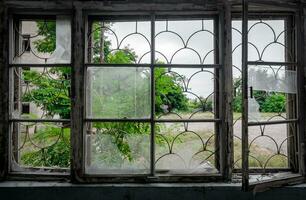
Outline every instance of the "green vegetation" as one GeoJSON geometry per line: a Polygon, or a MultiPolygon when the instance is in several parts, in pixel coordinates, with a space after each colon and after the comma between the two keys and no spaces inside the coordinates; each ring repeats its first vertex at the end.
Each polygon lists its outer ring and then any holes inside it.
{"type": "MultiPolygon", "coordinates": [[[[264,91],[253,91],[253,95],[259,105],[259,112],[266,113],[281,113],[286,111],[286,97],[284,93],[275,92],[271,93],[264,91]]],[[[241,112],[242,110],[242,100],[241,85],[241,81],[239,80],[235,80],[234,83],[234,89],[235,89],[233,101],[233,108],[234,112],[241,112]]]]}
{"type": "MultiPolygon", "coordinates": [[[[267,168],[287,168],[288,166],[288,158],[282,155],[277,155],[272,151],[266,148],[260,147],[262,146],[255,144],[257,143],[253,143],[250,149],[249,164],[250,168],[263,168],[265,164],[267,168]]],[[[235,168],[241,168],[242,165],[241,160],[242,157],[241,152],[241,140],[239,140],[235,138],[234,141],[234,154],[235,168]]]]}
{"type": "MultiPolygon", "coordinates": [[[[91,101],[91,114],[96,117],[122,118],[127,117],[145,117],[150,113],[150,101],[146,97],[149,93],[150,74],[147,69],[135,70],[126,70],[110,68],[106,70],[96,69],[92,75],[98,77],[91,84],[91,89],[93,93],[91,101]],[[131,106],[133,102],[137,102],[135,106],[131,106]]],[[[149,144],[146,140],[150,133],[150,124],[146,123],[119,122],[113,123],[95,123],[88,124],[87,131],[91,133],[91,164],[96,165],[120,166],[125,162],[144,162],[140,158],[148,154],[149,144]]],[[[22,70],[24,81],[30,83],[31,89],[23,97],[23,101],[30,102],[43,109],[47,116],[51,117],[58,116],[63,119],[70,119],[71,108],[70,103],[71,96],[70,87],[71,69],[64,67],[48,68],[44,73],[34,70],[22,70]]],[[[51,123],[44,123],[43,127],[35,128],[32,140],[37,144],[48,144],[40,148],[32,148],[30,142],[26,142],[21,158],[22,163],[29,166],[62,167],[70,167],[70,131],[69,124],[62,123],[59,127],[51,123]]],[[[173,112],[186,113],[194,110],[213,111],[213,97],[206,99],[202,97],[192,100],[188,99],[179,83],[182,77],[169,73],[166,68],[156,68],[155,73],[155,105],[157,114],[165,112],[173,112]]],[[[93,23],[93,42],[94,48],[92,53],[93,63],[126,64],[132,64],[137,57],[134,51],[127,46],[122,50],[110,52],[111,43],[99,29],[100,23],[93,23]]],[[[281,93],[268,94],[267,92],[255,91],[254,96],[260,105],[259,112],[285,112],[285,95],[281,93]]],[[[39,52],[48,53],[53,52],[56,47],[56,31],[55,22],[37,22],[39,32],[45,37],[35,42],[36,47],[39,52]]],[[[240,113],[242,108],[241,92],[240,88],[241,84],[237,79],[234,83],[235,91],[233,103],[234,112],[240,113]]],[[[193,149],[192,142],[198,138],[185,134],[184,139],[178,139],[178,147],[183,148],[188,143],[193,149]]],[[[163,138],[157,135],[156,142],[161,149],[167,149],[164,139],[174,140],[170,130],[163,138]]],[[[263,161],[267,159],[268,152],[261,149],[255,145],[254,152],[258,152],[257,158],[263,161]]],[[[276,167],[284,166],[284,158],[275,158],[272,165],[276,167]]],[[[234,147],[235,157],[240,156],[236,153],[241,151],[241,145],[235,143],[234,147]]],[[[207,149],[214,149],[214,144],[212,139],[207,145],[207,149]]],[[[201,132],[202,138],[206,140],[211,133],[201,132]]],[[[250,158],[251,166],[259,166],[256,160],[250,158]]],[[[155,127],[156,134],[160,132],[161,124],[155,127]]],[[[215,160],[210,156],[209,160],[212,164],[215,160]]]]}
{"type": "Polygon", "coordinates": [[[35,151],[31,150],[31,143],[26,144],[24,148],[28,148],[30,150],[21,155],[22,163],[29,166],[39,166],[52,167],[56,166],[63,167],[69,167],[70,159],[70,128],[60,128],[51,124],[44,124],[44,127],[40,127],[32,137],[31,140],[41,148],[35,151]]]}
{"type": "Polygon", "coordinates": [[[159,113],[165,112],[163,109],[162,105],[167,105],[166,111],[170,112],[174,110],[175,111],[187,111],[188,109],[188,100],[183,91],[182,87],[178,84],[181,78],[177,76],[166,73],[166,69],[164,68],[157,68],[155,71],[156,83],[155,87],[156,93],[155,91],[156,96],[155,101],[156,112],[159,113]]]}
{"type": "MultiPolygon", "coordinates": [[[[43,109],[47,116],[51,117],[58,115],[63,119],[69,119],[71,110],[70,103],[70,82],[71,72],[70,68],[61,67],[46,69],[44,73],[33,70],[23,70],[23,76],[25,81],[30,83],[31,88],[23,97],[23,101],[30,102],[43,109]]],[[[131,161],[135,155],[132,151],[130,146],[126,140],[127,135],[134,135],[149,134],[149,123],[92,123],[88,130],[95,133],[96,139],[92,144],[93,155],[97,155],[97,158],[91,158],[95,161],[110,159],[110,163],[121,163],[126,159],[131,161]],[[105,133],[111,137],[111,141],[118,149],[120,153],[116,156],[112,154],[113,149],[101,144],[98,136],[105,133]],[[112,155],[107,158],[98,156],[100,151],[103,151],[103,155],[112,155]]],[[[182,89],[177,83],[179,80],[175,77],[165,73],[165,69],[161,68],[156,70],[157,77],[156,82],[156,96],[157,100],[156,104],[157,112],[162,112],[161,105],[166,104],[170,106],[169,110],[187,110],[188,99],[183,93],[182,89]],[[158,76],[164,74],[161,78],[158,76]]],[[[92,100],[93,105],[92,110],[93,114],[101,115],[117,114],[116,117],[138,117],[133,115],[134,110],[130,103],[135,99],[131,99],[131,89],[135,89],[135,85],[125,90],[119,90],[117,93],[110,89],[111,94],[104,96],[103,104],[101,104],[101,96],[93,95],[92,100]],[[113,109],[121,111],[124,115],[115,113],[113,109]]],[[[24,164],[32,166],[48,166],[69,167],[69,145],[65,144],[63,138],[50,146],[39,150],[30,150],[22,155],[21,159],[24,164]]],[[[95,48],[93,48],[93,63],[115,63],[128,64],[133,63],[136,56],[132,49],[126,46],[124,50],[110,52],[110,41],[101,33],[101,29],[98,29],[99,23],[94,23],[93,26],[95,31],[93,37],[95,48]],[[103,43],[100,37],[104,37],[103,43]],[[99,44],[103,46],[103,48],[99,48],[99,44]]],[[[38,30],[45,37],[35,42],[36,47],[40,52],[49,53],[55,51],[56,31],[55,22],[37,22],[38,30]]],[[[131,85],[131,79],[124,75],[125,71],[122,73],[118,70],[114,69],[120,78],[115,82],[111,80],[112,71],[103,71],[97,82],[91,86],[93,91],[104,91],[101,85],[107,88],[119,88],[127,85],[131,85]],[[104,79],[103,84],[99,83],[104,79]]],[[[61,131],[61,128],[50,127],[51,125],[45,124],[44,128],[34,132],[35,137],[39,138],[49,144],[57,135],[52,135],[61,131]]],[[[149,75],[140,70],[134,73],[138,82],[137,85],[147,86],[145,82],[149,81],[149,75]]],[[[143,101],[143,105],[137,105],[138,110],[137,113],[149,113],[150,109],[149,102],[143,101]]],[[[137,87],[137,94],[145,95],[145,87],[137,87]]],[[[69,142],[69,128],[65,128],[66,136],[69,142]]],[[[141,103],[144,97],[140,95],[136,101],[141,103]]]]}
{"type": "Polygon", "coordinates": [[[37,21],[37,23],[36,24],[39,31],[37,32],[41,34],[40,35],[44,36],[44,38],[39,40],[35,42],[35,46],[38,51],[44,53],[49,53],[54,51],[56,47],[56,22],[54,21],[48,21],[46,24],[45,21],[37,21]]]}
{"type": "Polygon", "coordinates": [[[71,72],[70,68],[58,67],[54,68],[50,68],[47,73],[42,74],[41,72],[33,70],[23,70],[23,77],[25,82],[29,82],[31,85],[36,87],[23,95],[23,101],[27,102],[31,102],[38,106],[38,107],[42,107],[47,116],[53,117],[55,115],[59,115],[63,119],[69,119],[71,110],[70,105],[70,76],[71,72]]]}

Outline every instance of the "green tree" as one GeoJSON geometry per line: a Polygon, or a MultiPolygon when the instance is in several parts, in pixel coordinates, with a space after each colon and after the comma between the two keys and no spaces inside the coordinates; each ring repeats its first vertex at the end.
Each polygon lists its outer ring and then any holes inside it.
{"type": "MultiPolygon", "coordinates": [[[[259,111],[262,112],[286,112],[286,97],[284,93],[276,92],[269,92],[256,90],[254,91],[253,92],[253,96],[259,105],[259,111]]],[[[234,88],[233,107],[234,112],[241,112],[242,110],[242,98],[241,87],[241,83],[240,79],[236,79],[235,81],[234,79],[234,88]]]]}
{"type": "Polygon", "coordinates": [[[183,89],[180,85],[181,77],[179,77],[170,73],[166,73],[166,69],[164,68],[157,68],[155,71],[155,80],[156,78],[155,84],[156,82],[155,89],[155,105],[156,111],[157,113],[176,111],[186,111],[188,108],[188,99],[184,93],[183,94],[183,89]],[[168,106],[165,109],[164,106],[168,106]]]}
{"type": "Polygon", "coordinates": [[[35,70],[23,70],[23,75],[24,81],[29,83],[31,89],[23,95],[23,101],[32,102],[43,110],[47,116],[52,117],[58,115],[63,119],[69,119],[71,110],[70,103],[70,78],[71,72],[70,68],[60,67],[53,68],[47,69],[47,71],[42,72],[35,70]]]}
{"type": "MultiPolygon", "coordinates": [[[[33,70],[23,70],[24,80],[31,83],[31,88],[23,98],[23,101],[31,102],[44,110],[48,116],[52,117],[58,115],[64,119],[69,119],[71,110],[70,105],[70,82],[71,72],[70,68],[60,67],[46,69],[44,73],[33,70]]],[[[110,149],[108,158],[104,157],[104,160],[108,159],[113,162],[112,159],[116,158],[117,162],[127,159],[132,160],[132,151],[128,143],[124,139],[127,134],[149,134],[149,124],[129,123],[93,123],[92,129],[98,134],[106,134],[112,137],[112,141],[117,147],[121,155],[113,156],[110,149]]],[[[94,63],[123,63],[127,64],[131,63],[135,60],[136,56],[132,49],[126,46],[123,50],[112,52],[110,50],[111,43],[103,34],[103,30],[99,29],[100,23],[93,23],[94,34],[91,38],[93,39],[92,57],[94,63]]],[[[187,98],[183,93],[183,89],[177,84],[178,78],[168,75],[164,75],[161,79],[156,79],[156,104],[157,112],[161,112],[161,105],[167,103],[172,109],[181,110],[186,110],[187,106],[187,98]]],[[[70,150],[69,145],[59,142],[43,150],[48,153],[43,156],[40,151],[25,154],[21,159],[27,164],[31,164],[35,166],[53,166],[68,167],[69,163],[69,158],[61,155],[69,155],[70,150]],[[64,160],[55,160],[59,158],[64,160]]],[[[55,22],[42,22],[37,22],[38,32],[44,37],[35,42],[36,47],[39,52],[50,53],[54,51],[56,47],[56,26],[55,22]]],[[[119,100],[125,98],[126,102],[121,108],[122,113],[129,113],[131,99],[125,97],[132,91],[128,90],[124,92],[120,92],[111,98],[119,100]]],[[[46,140],[53,135],[45,134],[55,129],[48,126],[44,131],[37,132],[35,137],[40,137],[46,140]]],[[[93,142],[93,149],[98,155],[101,150],[105,153],[105,146],[97,140],[93,142]]],[[[144,76],[144,72],[135,73],[136,80],[143,83],[149,81],[149,74],[144,76]]],[[[99,106],[99,97],[92,96],[93,107],[92,112],[101,113],[99,106]]],[[[105,79],[104,86],[118,87],[118,84],[107,80],[110,76],[111,72],[103,74],[105,79]]],[[[117,106],[115,101],[108,100],[103,108],[108,108],[107,112],[111,113],[113,108],[117,106]]],[[[166,71],[162,68],[156,70],[157,77],[166,71]]],[[[137,105],[138,109],[141,110],[149,105],[145,101],[143,105],[137,105]]],[[[130,83],[129,77],[122,75],[123,79],[128,79],[126,83],[130,83]]],[[[93,90],[99,90],[99,84],[97,84],[93,90]]],[[[144,97],[138,96],[139,103],[144,97]]],[[[138,88],[141,92],[147,88],[138,88]]],[[[94,161],[102,158],[97,157],[94,161]]],[[[144,86],[147,84],[139,84],[144,86]]]]}

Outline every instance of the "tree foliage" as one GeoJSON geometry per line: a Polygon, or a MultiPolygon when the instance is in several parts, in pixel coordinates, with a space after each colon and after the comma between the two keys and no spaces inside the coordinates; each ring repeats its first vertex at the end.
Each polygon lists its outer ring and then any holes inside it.
{"type": "MultiPolygon", "coordinates": [[[[24,81],[31,83],[31,88],[23,98],[23,101],[31,102],[44,110],[48,116],[52,117],[58,115],[64,119],[69,119],[71,110],[70,103],[70,85],[71,69],[58,67],[46,69],[45,73],[33,70],[23,70],[24,81]]],[[[138,135],[149,134],[150,125],[147,123],[121,123],[93,123],[91,128],[96,134],[96,139],[92,143],[92,148],[95,153],[96,157],[91,159],[99,163],[102,158],[103,162],[121,163],[125,160],[131,161],[135,155],[125,138],[128,135],[138,135]],[[108,135],[119,151],[121,155],[114,155],[113,149],[108,149],[101,139],[102,135],[108,135]]],[[[127,46],[122,50],[112,52],[110,49],[111,43],[106,37],[101,40],[102,29],[98,29],[101,24],[97,23],[92,25],[95,31],[93,37],[93,46],[92,57],[94,63],[116,63],[126,64],[133,63],[136,56],[132,49],[127,46]],[[102,44],[104,48],[99,48],[102,44]]],[[[188,101],[181,87],[177,84],[178,78],[169,75],[165,75],[156,80],[156,112],[162,112],[161,106],[165,103],[175,110],[186,110],[188,101]]],[[[59,141],[46,149],[45,149],[34,152],[30,152],[22,156],[23,162],[34,166],[52,166],[67,167],[69,164],[69,154],[70,150],[69,145],[65,144],[61,141],[59,141]],[[48,152],[42,155],[42,151],[48,152]],[[43,155],[48,157],[41,157],[43,155]]],[[[44,37],[35,42],[36,47],[39,52],[50,53],[54,51],[56,47],[56,26],[55,22],[37,22],[38,32],[44,37]]],[[[112,96],[113,98],[106,102],[102,107],[109,113],[119,104],[116,101],[127,102],[122,104],[120,108],[124,114],[130,111],[128,95],[131,91],[128,90],[112,96]]],[[[36,137],[42,137],[46,140],[50,137],[49,133],[59,131],[52,128],[35,133],[36,137]]],[[[146,82],[150,80],[150,73],[145,76],[143,72],[135,73],[139,82],[146,82]]],[[[104,86],[105,87],[117,87],[121,85],[110,80],[96,85],[96,87],[104,86]]],[[[101,112],[101,107],[99,107],[99,99],[93,95],[93,112],[97,113],[101,112]]],[[[165,73],[165,69],[160,68],[155,71],[157,77],[165,73]]],[[[141,109],[149,107],[148,102],[143,102],[147,105],[136,105],[141,109]]],[[[105,79],[109,78],[112,72],[102,75],[105,79]]],[[[147,88],[138,88],[140,93],[147,88]]],[[[123,78],[130,78],[121,74],[123,78]]],[[[99,88],[91,88],[95,90],[99,90],[99,88]]],[[[138,102],[141,102],[141,95],[138,102]]],[[[160,130],[156,127],[156,131],[160,130]]]]}
{"type": "Polygon", "coordinates": [[[34,135],[32,139],[34,141],[38,144],[48,144],[44,148],[34,151],[30,151],[23,154],[21,158],[23,164],[38,167],[42,166],[49,167],[69,167],[70,161],[70,130],[67,128],[60,128],[55,126],[51,124],[45,124],[46,126],[38,130],[34,135]]]}
{"type": "Polygon", "coordinates": [[[186,111],[188,108],[188,100],[186,96],[183,92],[183,88],[181,87],[179,83],[180,81],[180,77],[175,76],[169,73],[166,73],[166,69],[164,68],[157,68],[155,71],[155,80],[156,78],[155,93],[156,97],[155,98],[155,105],[156,111],[157,113],[166,112],[170,112],[174,110],[177,111],[186,111]],[[166,106],[166,108],[163,107],[166,106]]]}
{"type": "MultiPolygon", "coordinates": [[[[287,111],[286,110],[286,97],[284,93],[277,92],[273,92],[261,91],[255,90],[257,91],[253,91],[253,97],[259,105],[259,111],[262,112],[274,112],[278,113],[287,111]]],[[[241,82],[239,79],[235,80],[234,81],[234,88],[235,90],[233,100],[233,108],[234,112],[241,112],[242,110],[242,99],[241,86],[241,82]]]]}
{"type": "Polygon", "coordinates": [[[39,34],[43,36],[43,38],[38,40],[34,42],[36,49],[40,52],[45,53],[49,53],[54,51],[56,47],[56,22],[54,21],[47,21],[49,22],[43,21],[37,21],[36,26],[37,24],[38,32],[39,34]]]}
{"type": "Polygon", "coordinates": [[[47,69],[43,72],[38,71],[34,70],[24,70],[23,73],[24,81],[29,83],[30,87],[29,91],[23,95],[23,101],[28,102],[32,102],[37,106],[42,108],[46,115],[52,117],[58,115],[63,119],[69,119],[71,110],[70,103],[70,76],[71,72],[70,68],[60,67],[47,69]]]}

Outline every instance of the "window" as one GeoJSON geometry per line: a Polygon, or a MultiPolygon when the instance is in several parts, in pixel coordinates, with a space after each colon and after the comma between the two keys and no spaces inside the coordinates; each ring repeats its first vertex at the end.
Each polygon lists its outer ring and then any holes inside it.
{"type": "Polygon", "coordinates": [[[27,51],[27,53],[31,51],[30,46],[30,35],[22,35],[22,49],[21,51],[26,53],[27,51]]]}
{"type": "Polygon", "coordinates": [[[123,20],[112,20],[110,16],[101,17],[93,16],[88,23],[88,38],[86,80],[86,117],[87,115],[85,157],[86,161],[85,173],[93,175],[130,174],[155,175],[159,177],[175,175],[199,175],[204,174],[213,175],[220,174],[217,166],[219,153],[216,141],[220,124],[218,104],[219,89],[218,76],[217,72],[219,67],[217,55],[217,42],[215,18],[179,19],[172,20],[171,18],[150,20],[123,20]]]}
{"type": "Polygon", "coordinates": [[[272,186],[301,181],[306,173],[304,153],[305,133],[303,50],[304,27],[297,4],[287,7],[281,4],[271,6],[268,2],[254,5],[245,1],[241,8],[227,1],[218,2],[206,1],[200,5],[191,1],[183,7],[181,2],[171,6],[156,2],[153,6],[143,7],[127,2],[109,2],[106,7],[104,2],[86,2],[79,1],[58,6],[48,2],[43,6],[37,4],[29,5],[22,1],[7,4],[9,15],[0,15],[0,32],[10,33],[1,37],[0,65],[0,105],[0,143],[5,140],[0,148],[0,163],[4,162],[4,169],[0,164],[0,175],[33,177],[40,176],[52,178],[69,177],[75,182],[188,182],[229,181],[237,178],[242,184],[244,189],[272,186]],[[25,10],[16,9],[26,6],[25,10]],[[263,6],[268,12],[262,12],[263,6]]]}
{"type": "MultiPolygon", "coordinates": [[[[290,17],[287,16],[276,19],[253,19],[248,21],[248,60],[253,61],[248,67],[248,85],[249,89],[248,94],[248,135],[249,167],[254,174],[250,178],[250,182],[256,182],[274,178],[278,176],[282,176],[286,171],[298,171],[298,162],[294,142],[297,138],[297,112],[296,108],[297,102],[297,76],[296,67],[293,63],[288,65],[288,63],[294,61],[294,43],[289,39],[290,35],[294,35],[294,30],[289,22],[290,17]]],[[[234,105],[234,119],[234,138],[235,146],[241,148],[241,115],[237,114],[241,112],[241,85],[242,81],[241,72],[241,20],[237,21],[233,21],[233,59],[234,105]]],[[[241,152],[235,148],[234,168],[241,169],[242,160],[241,152]]]]}
{"type": "Polygon", "coordinates": [[[69,167],[70,157],[70,78],[71,36],[70,26],[71,21],[69,16],[38,17],[35,19],[29,19],[25,16],[16,16],[13,20],[12,27],[15,40],[11,44],[15,51],[11,58],[10,73],[12,80],[10,84],[11,100],[10,115],[11,113],[11,125],[10,136],[11,140],[10,163],[10,170],[13,172],[26,172],[39,173],[43,170],[45,172],[58,172],[67,171],[69,167]]]}
{"type": "Polygon", "coordinates": [[[30,114],[30,104],[28,103],[22,103],[22,114],[30,114]]]}

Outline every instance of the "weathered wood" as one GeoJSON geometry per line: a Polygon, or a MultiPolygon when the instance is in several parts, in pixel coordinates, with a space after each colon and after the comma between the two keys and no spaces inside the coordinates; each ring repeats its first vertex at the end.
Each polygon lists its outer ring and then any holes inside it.
{"type": "Polygon", "coordinates": [[[155,177],[155,161],[156,163],[155,154],[155,122],[155,74],[155,70],[154,66],[155,60],[155,15],[152,15],[150,24],[151,28],[151,56],[150,60],[151,64],[150,69],[151,76],[150,81],[150,96],[151,100],[150,127],[151,127],[150,132],[150,175],[151,177],[155,177]]]}
{"type": "MultiPolygon", "coordinates": [[[[298,164],[297,145],[295,145],[297,142],[297,128],[296,123],[291,123],[293,124],[287,124],[287,133],[288,143],[287,147],[288,157],[288,164],[290,168],[293,172],[298,172],[298,164]]],[[[288,16],[285,21],[285,29],[286,30],[285,44],[287,48],[285,48],[285,61],[288,62],[295,62],[295,58],[294,57],[293,59],[291,55],[296,55],[295,46],[294,21],[294,19],[293,21],[294,16],[288,16]]],[[[297,112],[296,105],[297,99],[296,94],[286,94],[286,109],[287,119],[297,119],[297,112]]],[[[296,65],[290,66],[286,66],[286,70],[296,70],[296,65]]]]}
{"type": "Polygon", "coordinates": [[[221,160],[221,173],[223,174],[225,181],[230,181],[232,176],[233,160],[233,117],[232,102],[233,98],[232,65],[232,29],[231,6],[228,1],[224,1],[223,13],[220,17],[220,24],[219,22],[220,30],[220,57],[222,60],[223,70],[222,68],[221,78],[223,81],[223,93],[221,94],[222,102],[222,134],[220,142],[221,160]]]}
{"type": "Polygon", "coordinates": [[[4,180],[8,173],[8,167],[9,135],[9,123],[8,121],[9,117],[8,112],[9,114],[9,90],[8,92],[9,84],[9,74],[8,65],[9,59],[8,61],[9,37],[8,31],[9,23],[8,16],[7,7],[5,6],[3,0],[0,3],[0,92],[1,96],[0,101],[0,180],[4,180]]]}
{"type": "Polygon", "coordinates": [[[281,187],[299,184],[301,184],[305,182],[305,177],[304,177],[299,174],[289,174],[284,177],[280,178],[276,178],[272,180],[269,180],[258,182],[255,184],[250,184],[249,188],[248,189],[253,191],[254,194],[258,192],[263,192],[277,187],[281,187]]]}
{"type": "MultiPolygon", "coordinates": [[[[22,91],[21,80],[17,75],[16,77],[14,73],[9,75],[13,77],[9,77],[14,81],[11,82],[9,90],[10,90],[12,99],[10,99],[11,108],[14,109],[11,111],[16,111],[17,114],[18,112],[18,118],[20,118],[22,106],[21,101],[22,91]]],[[[11,142],[12,147],[11,154],[10,158],[14,159],[18,164],[20,161],[19,144],[20,146],[20,123],[12,123],[11,137],[12,143],[11,142]]],[[[13,27],[16,27],[17,30],[13,30],[12,35],[12,37],[11,35],[13,41],[11,45],[12,45],[11,50],[10,52],[14,52],[14,55],[10,55],[10,57],[17,56],[15,55],[20,55],[22,51],[22,43],[20,35],[15,32],[21,32],[22,28],[22,24],[19,20],[15,20],[11,23],[13,23],[13,27]]],[[[21,74],[22,68],[17,68],[16,70],[18,74],[21,74]]]]}
{"type": "MultiPolygon", "coordinates": [[[[72,84],[71,143],[72,147],[71,160],[71,173],[73,182],[98,182],[127,181],[127,179],[118,177],[108,178],[102,177],[98,178],[92,177],[84,177],[83,171],[85,160],[84,155],[85,113],[85,80],[86,74],[84,65],[85,45],[85,24],[86,17],[83,13],[83,9],[92,12],[115,15],[119,13],[121,14],[133,15],[140,14],[149,16],[153,13],[157,15],[170,15],[173,17],[193,17],[192,14],[203,14],[213,15],[217,13],[217,8],[221,8],[221,14],[218,26],[220,42],[218,58],[222,63],[223,68],[216,70],[221,78],[220,88],[221,94],[219,98],[222,103],[218,105],[221,121],[221,130],[217,140],[221,157],[216,158],[220,162],[219,167],[223,176],[226,180],[230,180],[232,171],[233,155],[233,142],[232,89],[231,24],[231,8],[233,5],[235,11],[241,12],[241,0],[222,0],[218,1],[210,0],[138,0],[120,1],[116,0],[100,1],[76,1],[72,0],[64,1],[36,1],[14,0],[0,1],[0,44],[1,48],[0,57],[0,103],[0,177],[5,177],[8,171],[9,113],[9,87],[8,80],[9,76],[8,63],[8,14],[4,5],[5,4],[17,12],[28,14],[32,14],[36,12],[44,15],[56,12],[65,13],[73,11],[72,52],[72,84]]],[[[297,11],[301,6],[297,7],[297,1],[293,0],[283,0],[259,1],[252,0],[252,5],[250,11],[262,12],[272,10],[279,13],[286,11],[297,11]]],[[[297,18],[300,24],[296,41],[299,46],[297,50],[299,61],[299,66],[304,66],[305,60],[305,38],[303,15],[299,14],[297,18]]],[[[148,180],[145,178],[138,179],[146,182],[193,181],[216,181],[220,179],[220,176],[214,177],[204,175],[201,177],[192,176],[184,177],[164,177],[148,180]]],[[[245,123],[242,131],[243,143],[243,165],[244,183],[248,182],[248,161],[247,110],[243,114],[245,123]]],[[[304,72],[304,68],[299,74],[299,92],[298,107],[303,112],[299,112],[300,119],[299,124],[305,125],[305,109],[304,72]]],[[[299,156],[301,173],[305,174],[305,167],[306,163],[305,152],[305,126],[299,129],[299,156]]],[[[245,43],[243,54],[243,66],[247,71],[247,46],[245,43]]],[[[247,109],[247,83],[244,94],[244,108],[247,109]]],[[[244,30],[244,41],[247,42],[246,30],[244,30]]],[[[275,14],[265,12],[267,16],[275,14]]],[[[244,76],[244,81],[247,81],[247,76],[244,76]]],[[[153,146],[150,152],[154,152],[153,146]]],[[[301,2],[306,6],[305,1],[301,2]]],[[[154,155],[151,156],[154,162],[154,155]]],[[[133,181],[132,177],[128,181],[133,181]]],[[[154,145],[154,136],[152,142],[154,145]]],[[[245,21],[244,25],[248,25],[245,21]]]]}
{"type": "Polygon", "coordinates": [[[116,0],[112,1],[75,1],[71,0],[67,1],[44,1],[42,4],[42,1],[28,1],[8,0],[7,3],[10,6],[19,9],[35,9],[50,10],[55,9],[62,10],[74,8],[73,7],[74,4],[82,5],[84,9],[87,9],[99,11],[107,11],[105,10],[120,11],[126,10],[131,11],[146,11],[150,12],[155,10],[167,10],[171,11],[178,10],[210,10],[216,8],[216,2],[211,0],[210,1],[196,0],[182,0],[172,1],[174,0],[160,1],[153,0],[145,1],[138,0],[120,1],[116,0]]]}
{"type": "MultiPolygon", "coordinates": [[[[303,76],[304,84],[301,88],[305,96],[304,97],[304,99],[301,99],[303,104],[304,108],[306,107],[306,99],[305,101],[306,95],[305,95],[306,85],[305,81],[306,77],[306,65],[305,67],[306,61],[306,29],[305,31],[306,23],[306,19],[305,21],[306,13],[306,8],[304,7],[303,6],[302,15],[303,19],[301,23],[303,30],[302,29],[303,33],[302,37],[303,41],[302,53],[303,59],[303,69],[304,67],[302,74],[303,72],[303,76]]],[[[304,140],[304,141],[301,146],[303,148],[303,152],[301,153],[305,154],[301,156],[301,162],[303,162],[304,167],[306,168],[306,149],[305,151],[306,146],[305,142],[306,138],[304,140]]],[[[306,131],[306,123],[305,121],[304,126],[305,132],[304,137],[305,137],[306,131]]],[[[305,171],[303,173],[305,177],[306,175],[306,169],[303,170],[305,171]]],[[[304,113],[305,115],[306,115],[306,113],[304,113]]],[[[304,117],[306,118],[306,116],[304,117]]]]}
{"type": "Polygon", "coordinates": [[[83,173],[84,149],[84,142],[85,124],[84,119],[85,91],[84,87],[85,83],[85,72],[84,68],[85,48],[85,20],[83,14],[82,8],[78,4],[74,4],[74,9],[72,27],[72,65],[71,88],[72,105],[71,114],[71,143],[72,147],[71,160],[71,176],[72,182],[76,182],[81,181],[80,177],[81,177],[83,173]]]}
{"type": "MultiPolygon", "coordinates": [[[[251,3],[249,5],[249,11],[253,11],[257,10],[261,11],[266,10],[294,10],[296,9],[297,1],[295,0],[268,0],[270,1],[264,0],[250,0],[247,2],[251,3]]],[[[242,5],[240,0],[228,0],[234,5],[238,5],[239,8],[242,5]]]]}
{"type": "Polygon", "coordinates": [[[222,171],[223,166],[221,167],[222,162],[221,159],[223,153],[221,145],[222,145],[222,138],[224,123],[224,116],[222,112],[223,110],[222,105],[223,107],[223,100],[222,96],[224,85],[223,78],[223,67],[224,69],[223,60],[223,38],[222,34],[223,28],[223,20],[222,22],[223,14],[223,8],[221,7],[219,13],[220,11],[219,16],[215,17],[214,26],[214,32],[215,36],[214,41],[214,63],[217,64],[221,64],[222,68],[222,69],[216,68],[214,70],[214,102],[213,100],[214,106],[215,120],[220,120],[220,123],[214,123],[214,130],[215,134],[214,139],[216,152],[214,156],[215,162],[215,166],[217,170],[222,171]]]}
{"type": "Polygon", "coordinates": [[[203,174],[193,175],[195,174],[187,175],[168,175],[162,176],[148,177],[147,175],[125,174],[121,174],[116,176],[112,174],[101,174],[85,175],[79,180],[79,183],[178,183],[176,182],[184,183],[197,183],[218,182],[223,182],[224,180],[221,174],[213,174],[209,173],[211,174],[203,174]]]}
{"type": "Polygon", "coordinates": [[[242,18],[242,103],[243,101],[242,110],[242,132],[241,130],[242,138],[242,186],[243,190],[247,190],[249,186],[249,174],[248,170],[249,166],[249,155],[248,134],[248,83],[247,85],[248,77],[248,71],[247,67],[248,57],[248,1],[246,0],[242,0],[243,7],[242,18]]]}
{"type": "Polygon", "coordinates": [[[305,81],[304,72],[305,74],[304,67],[306,62],[305,61],[305,56],[304,45],[305,47],[304,38],[304,11],[302,6],[297,6],[297,12],[295,22],[296,20],[296,53],[298,69],[297,77],[298,97],[297,109],[299,119],[298,126],[298,148],[299,168],[300,172],[304,177],[306,174],[306,157],[305,124],[305,108],[305,100],[306,96],[305,91],[305,81]]]}

